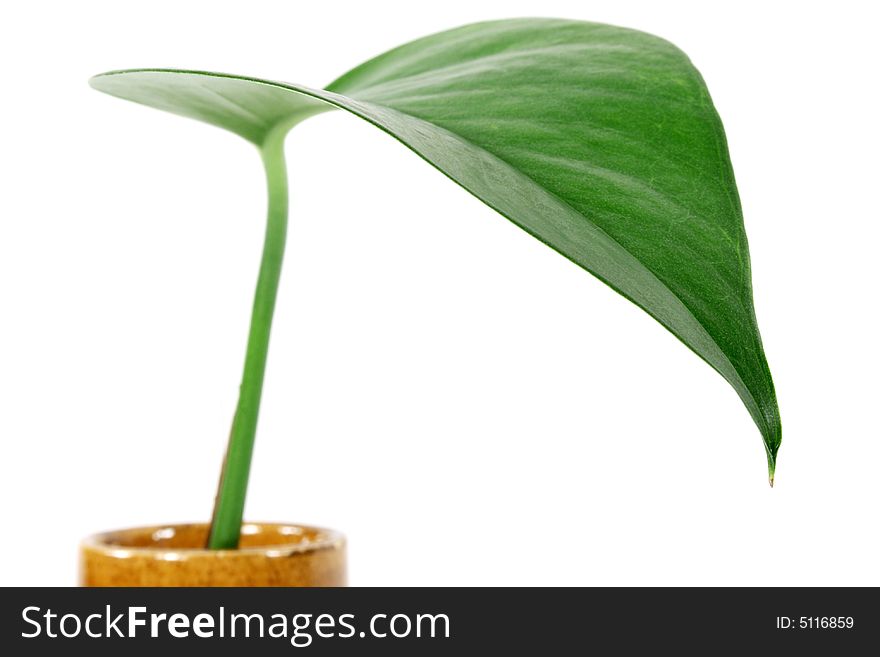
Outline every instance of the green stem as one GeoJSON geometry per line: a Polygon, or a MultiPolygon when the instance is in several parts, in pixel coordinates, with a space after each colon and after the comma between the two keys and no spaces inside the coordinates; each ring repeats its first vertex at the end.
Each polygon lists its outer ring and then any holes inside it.
{"type": "Polygon", "coordinates": [[[287,226],[288,206],[287,177],[283,147],[286,130],[269,137],[261,148],[268,186],[268,217],[261,265],[254,300],[244,368],[238,401],[216,499],[208,544],[208,549],[234,549],[238,546],[258,418],[273,316],[284,253],[287,226]]]}

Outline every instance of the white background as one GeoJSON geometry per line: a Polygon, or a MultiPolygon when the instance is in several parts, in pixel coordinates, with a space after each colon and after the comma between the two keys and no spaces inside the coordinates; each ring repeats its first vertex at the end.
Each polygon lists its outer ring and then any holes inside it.
{"type": "Polygon", "coordinates": [[[810,585],[880,585],[878,521],[877,336],[877,46],[869,3],[809,3],[599,2],[152,2],[5,3],[0,11],[0,511],[0,585],[74,584],[77,543],[87,533],[131,525],[208,519],[237,389],[262,235],[265,200],[261,170],[254,148],[230,133],[98,94],[85,83],[95,72],[124,67],[180,67],[232,72],[321,86],[364,59],[413,38],[476,20],[542,14],[612,23],[660,34],[685,49],[704,75],[726,126],[750,238],[757,313],[777,388],[784,430],[775,490],[768,487],[759,433],[729,384],[638,308],[489,210],[388,136],[342,112],[321,115],[296,128],[287,142],[293,201],[288,255],[279,300],[247,512],[249,519],[312,523],[341,529],[349,536],[352,585],[810,585]]]}

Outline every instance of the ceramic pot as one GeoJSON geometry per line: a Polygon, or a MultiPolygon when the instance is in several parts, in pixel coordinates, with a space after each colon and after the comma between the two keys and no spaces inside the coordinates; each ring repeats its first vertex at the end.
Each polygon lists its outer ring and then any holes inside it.
{"type": "Polygon", "coordinates": [[[328,529],[287,524],[249,523],[243,525],[239,550],[206,550],[205,546],[208,530],[208,524],[195,524],[143,527],[97,534],[86,539],[80,547],[80,585],[87,586],[298,586],[346,586],[346,550],[344,536],[328,529]]]}

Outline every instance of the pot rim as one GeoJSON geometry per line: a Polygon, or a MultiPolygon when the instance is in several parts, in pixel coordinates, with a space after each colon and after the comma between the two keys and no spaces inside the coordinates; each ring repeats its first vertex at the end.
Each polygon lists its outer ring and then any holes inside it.
{"type": "Polygon", "coordinates": [[[218,557],[225,558],[257,555],[271,557],[282,557],[328,549],[339,549],[345,547],[345,538],[343,534],[335,530],[309,525],[285,522],[272,522],[250,521],[242,523],[242,535],[259,533],[267,528],[276,530],[283,535],[295,535],[307,531],[316,532],[317,538],[305,541],[287,544],[259,545],[242,547],[235,549],[221,549],[215,550],[202,547],[156,546],[128,546],[118,542],[120,536],[136,532],[150,533],[155,540],[173,537],[173,532],[182,528],[207,527],[207,523],[189,523],[183,522],[129,527],[89,535],[79,543],[82,550],[94,550],[110,556],[122,558],[130,556],[151,556],[168,559],[168,555],[180,554],[181,557],[218,557]]]}

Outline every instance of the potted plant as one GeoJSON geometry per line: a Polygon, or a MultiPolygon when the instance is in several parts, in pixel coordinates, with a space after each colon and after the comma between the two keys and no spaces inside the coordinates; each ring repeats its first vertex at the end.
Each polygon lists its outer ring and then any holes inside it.
{"type": "Polygon", "coordinates": [[[233,75],[179,70],[137,69],[106,73],[91,79],[91,86],[105,93],[217,125],[255,144],[265,167],[269,200],[265,243],[257,284],[240,393],[210,525],[143,528],[100,535],[84,543],[82,577],[85,584],[342,584],[345,580],[344,540],[335,532],[292,525],[243,525],[242,518],[285,238],[288,198],[283,145],[287,131],[308,117],[334,109],[345,110],[385,131],[489,206],[644,309],[725,378],[738,393],[762,434],[772,486],[781,433],[778,408],[753,309],[748,248],[724,131],[701,76],[681,50],[659,38],[629,29],[567,20],[521,19],[473,24],[410,42],[360,65],[322,89],[233,75]]]}

